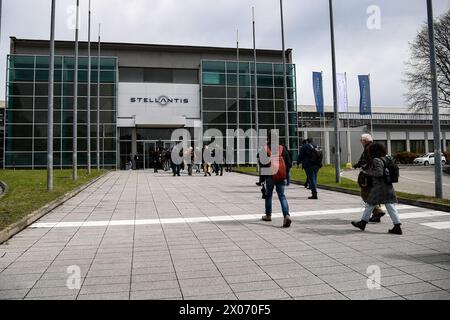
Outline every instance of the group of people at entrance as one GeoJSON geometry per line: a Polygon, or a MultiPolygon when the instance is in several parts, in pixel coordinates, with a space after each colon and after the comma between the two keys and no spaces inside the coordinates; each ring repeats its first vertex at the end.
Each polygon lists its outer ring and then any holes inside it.
{"type": "MultiPolygon", "coordinates": [[[[359,161],[353,168],[361,170],[358,180],[361,190],[361,196],[365,204],[365,208],[361,220],[352,222],[352,226],[364,231],[368,222],[379,223],[385,214],[381,209],[381,205],[385,206],[394,226],[388,233],[402,235],[401,223],[396,206],[397,199],[393,184],[398,181],[398,168],[388,156],[385,146],[374,142],[372,136],[368,134],[363,134],[360,141],[364,149],[359,161]]],[[[258,160],[261,173],[257,185],[262,186],[262,196],[265,201],[265,214],[261,219],[267,222],[272,221],[272,205],[273,191],[276,190],[284,217],[283,228],[289,228],[292,222],[289,212],[289,206],[285,191],[286,186],[290,186],[290,177],[292,166],[292,156],[286,146],[278,145],[278,152],[271,150],[271,142],[269,138],[264,151],[269,159],[270,163],[262,163],[258,153],[258,160]],[[276,168],[271,172],[263,169],[268,167],[276,168]]],[[[305,170],[307,178],[304,188],[309,188],[313,194],[307,199],[314,200],[318,199],[317,179],[323,160],[321,149],[310,139],[303,141],[297,162],[305,170]]]]}

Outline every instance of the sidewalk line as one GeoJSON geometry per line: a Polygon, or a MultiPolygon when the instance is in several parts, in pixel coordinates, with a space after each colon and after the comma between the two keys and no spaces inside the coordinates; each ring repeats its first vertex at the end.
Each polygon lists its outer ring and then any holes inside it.
{"type": "MultiPolygon", "coordinates": [[[[162,224],[176,224],[191,223],[214,222],[237,221],[248,221],[260,219],[260,216],[256,214],[250,214],[246,215],[215,216],[207,217],[175,218],[135,220],[122,220],[100,221],[63,222],[47,223],[37,223],[32,225],[31,228],[60,228],[83,227],[94,227],[117,226],[149,225],[162,224]]],[[[315,211],[295,212],[290,215],[293,217],[301,217],[327,215],[357,213],[362,212],[362,208],[350,208],[348,209],[326,210],[315,211]]],[[[404,219],[423,218],[427,218],[439,216],[445,216],[450,215],[449,213],[434,211],[423,211],[419,212],[400,213],[400,218],[404,219]]],[[[410,206],[398,206],[398,210],[412,209],[418,209],[410,206]]],[[[276,216],[282,216],[281,212],[273,215],[276,216]]]]}
{"type": "Polygon", "coordinates": [[[450,221],[445,221],[443,222],[426,223],[422,224],[421,225],[441,230],[450,229],[450,221]]]}

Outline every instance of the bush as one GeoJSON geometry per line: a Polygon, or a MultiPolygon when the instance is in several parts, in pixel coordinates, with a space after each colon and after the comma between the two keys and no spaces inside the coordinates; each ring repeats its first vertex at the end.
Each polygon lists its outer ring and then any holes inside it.
{"type": "Polygon", "coordinates": [[[421,154],[408,152],[402,152],[395,155],[394,158],[395,159],[397,163],[404,164],[413,164],[414,159],[415,159],[421,156],[421,154]]]}

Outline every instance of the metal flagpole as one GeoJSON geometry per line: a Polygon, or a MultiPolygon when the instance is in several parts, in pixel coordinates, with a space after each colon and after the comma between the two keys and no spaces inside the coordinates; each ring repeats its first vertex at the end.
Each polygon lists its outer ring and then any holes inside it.
{"type": "Polygon", "coordinates": [[[2,25],[2,0],[0,0],[0,44],[1,42],[1,31],[2,27],[1,29],[2,25]]]}
{"type": "Polygon", "coordinates": [[[51,17],[50,40],[49,70],[48,108],[48,112],[47,143],[47,189],[49,192],[53,191],[54,186],[53,181],[53,121],[54,99],[54,77],[55,43],[55,18],[56,0],[52,0],[51,9],[51,17]]]}
{"type": "MultiPolygon", "coordinates": [[[[373,139],[375,139],[373,127],[373,106],[372,106],[370,114],[370,120],[371,132],[370,132],[372,136],[373,139]]],[[[370,74],[368,74],[369,82],[370,84],[370,74]]]]}
{"type": "Polygon", "coordinates": [[[336,66],[335,49],[334,28],[333,7],[332,0],[329,0],[330,22],[331,43],[332,57],[332,62],[333,84],[333,93],[334,113],[335,147],[336,150],[335,155],[335,164],[336,182],[339,183],[341,182],[340,171],[340,144],[339,121],[339,114],[337,106],[337,95],[336,72],[336,66]]]}
{"type": "Polygon", "coordinates": [[[348,158],[348,163],[351,163],[352,161],[351,141],[350,122],[350,113],[348,99],[348,87],[347,78],[347,74],[346,72],[344,73],[345,77],[345,83],[346,95],[346,99],[345,104],[346,102],[347,118],[347,131],[348,136],[347,140],[348,158]]]}
{"type": "MultiPolygon", "coordinates": [[[[322,114],[320,119],[322,120],[323,117],[323,130],[324,128],[322,135],[322,145],[323,149],[325,149],[325,145],[326,127],[326,116],[325,103],[323,103],[323,107],[322,114]]],[[[322,82],[323,80],[323,71],[321,71],[322,77],[322,82]]],[[[322,91],[323,89],[323,84],[322,86],[322,91]]]]}
{"type": "Polygon", "coordinates": [[[91,0],[89,0],[88,26],[88,74],[87,103],[87,169],[89,176],[91,173],[91,0]]]}
{"type": "Polygon", "coordinates": [[[239,44],[239,32],[237,29],[237,166],[239,169],[240,165],[240,131],[239,133],[240,127],[240,65],[239,44]]]}
{"type": "Polygon", "coordinates": [[[97,116],[96,137],[96,148],[97,153],[96,157],[97,159],[97,170],[101,169],[100,168],[100,114],[100,74],[101,62],[100,64],[101,56],[101,25],[99,24],[98,44],[97,73],[98,74],[97,81],[97,116]]]}
{"type": "MultiPolygon", "coordinates": [[[[259,151],[259,145],[260,141],[259,132],[259,115],[258,94],[257,73],[257,61],[256,40],[256,33],[255,20],[254,7],[252,7],[253,29],[253,35],[254,67],[254,79],[255,101],[255,115],[256,131],[257,135],[256,142],[256,146],[257,154],[259,151]]],[[[259,163],[257,160],[257,165],[258,171],[259,173],[259,163]]]]}
{"type": "MultiPolygon", "coordinates": [[[[105,167],[105,157],[104,153],[105,154],[104,150],[105,140],[105,126],[103,122],[102,127],[102,158],[103,170],[105,167]]],[[[144,165],[145,167],[145,164],[144,165]]]]}
{"type": "Polygon", "coordinates": [[[78,146],[77,142],[78,136],[78,116],[77,118],[78,110],[78,80],[79,58],[79,0],[77,0],[76,5],[76,18],[75,41],[75,59],[74,82],[74,92],[73,115],[73,149],[72,154],[73,152],[72,159],[72,177],[73,181],[77,181],[78,177],[77,171],[78,169],[77,155],[78,151],[78,146]]]}
{"type": "Polygon", "coordinates": [[[280,0],[281,25],[282,41],[282,45],[283,67],[283,74],[284,96],[284,100],[285,122],[285,130],[286,146],[290,151],[290,142],[289,135],[290,137],[289,124],[288,100],[287,79],[287,72],[286,59],[285,44],[284,25],[283,6],[283,2],[284,1],[280,0]]]}
{"type": "Polygon", "coordinates": [[[433,116],[434,151],[435,157],[435,194],[436,198],[442,199],[443,197],[442,167],[441,156],[442,153],[441,142],[440,115],[439,108],[437,81],[436,58],[434,28],[434,22],[433,5],[432,0],[427,0],[428,27],[430,54],[430,64],[431,76],[432,94],[433,116]]]}

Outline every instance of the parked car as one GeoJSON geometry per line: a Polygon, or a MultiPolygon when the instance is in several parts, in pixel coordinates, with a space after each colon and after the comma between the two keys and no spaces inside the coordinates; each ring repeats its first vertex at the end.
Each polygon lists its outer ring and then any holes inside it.
{"type": "MultiPolygon", "coordinates": [[[[429,154],[422,155],[422,156],[415,159],[413,163],[416,165],[422,165],[427,166],[436,164],[435,163],[435,157],[434,153],[427,153],[429,154]]],[[[442,153],[441,158],[442,164],[446,165],[446,158],[442,153]]]]}

